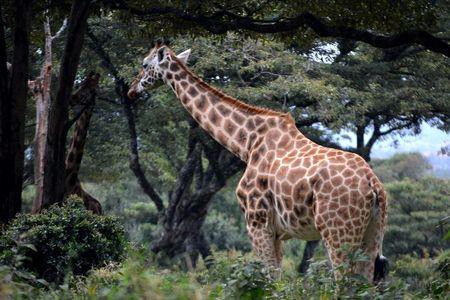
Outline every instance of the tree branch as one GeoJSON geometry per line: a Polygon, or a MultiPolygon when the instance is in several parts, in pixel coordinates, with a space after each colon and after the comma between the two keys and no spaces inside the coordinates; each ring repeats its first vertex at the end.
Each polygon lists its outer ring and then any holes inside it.
{"type": "Polygon", "coordinates": [[[248,16],[241,16],[229,11],[220,10],[212,14],[194,13],[184,10],[172,7],[157,7],[145,9],[140,9],[129,6],[124,0],[117,0],[113,1],[103,1],[105,5],[113,9],[125,10],[135,15],[145,17],[150,17],[162,15],[172,15],[183,20],[192,22],[214,34],[223,34],[228,31],[245,30],[261,33],[279,33],[293,31],[305,26],[311,28],[319,37],[332,37],[364,42],[378,48],[389,48],[413,44],[419,44],[432,51],[450,57],[450,45],[444,40],[434,36],[423,30],[410,30],[390,35],[385,35],[374,33],[368,30],[361,30],[347,26],[333,25],[328,23],[323,19],[309,12],[300,13],[295,16],[290,18],[254,19],[248,16]]]}
{"type": "Polygon", "coordinates": [[[67,22],[68,22],[67,18],[65,18],[62,25],[61,25],[60,29],[56,32],[54,36],[51,37],[52,41],[53,40],[59,37],[64,31],[67,27],[67,22]]]}
{"type": "Polygon", "coordinates": [[[306,126],[310,126],[321,121],[318,117],[309,117],[307,118],[302,118],[296,121],[295,124],[298,128],[306,126]]]}

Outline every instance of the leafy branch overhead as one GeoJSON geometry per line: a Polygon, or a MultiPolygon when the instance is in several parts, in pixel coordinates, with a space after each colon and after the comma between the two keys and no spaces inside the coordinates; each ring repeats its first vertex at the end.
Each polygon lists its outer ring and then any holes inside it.
{"type": "Polygon", "coordinates": [[[448,29],[446,25],[446,19],[440,20],[439,10],[448,10],[448,5],[443,1],[436,1],[432,4],[428,1],[377,1],[349,1],[344,4],[333,1],[229,1],[224,1],[219,4],[214,1],[174,1],[161,3],[154,1],[150,4],[137,1],[114,0],[104,2],[109,8],[120,10],[130,14],[138,16],[153,23],[155,28],[162,28],[162,34],[168,34],[172,31],[196,30],[196,27],[214,34],[223,34],[230,31],[243,31],[249,34],[276,34],[286,40],[291,39],[296,42],[311,38],[311,32],[317,37],[326,38],[338,38],[363,42],[378,48],[392,48],[407,45],[419,45],[431,51],[450,57],[450,49],[448,29]],[[167,29],[173,27],[177,29],[167,29]]]}

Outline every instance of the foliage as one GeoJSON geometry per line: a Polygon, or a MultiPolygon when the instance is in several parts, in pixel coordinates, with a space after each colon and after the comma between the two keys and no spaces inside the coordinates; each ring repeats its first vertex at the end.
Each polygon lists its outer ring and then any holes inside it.
{"type": "Polygon", "coordinates": [[[38,277],[51,281],[61,282],[70,271],[75,275],[86,274],[90,269],[102,266],[111,261],[119,261],[123,255],[126,245],[123,228],[115,218],[107,216],[97,216],[86,210],[81,199],[71,196],[63,206],[53,206],[38,215],[23,214],[18,216],[1,235],[0,244],[0,263],[35,273],[38,277]],[[29,258],[19,265],[15,262],[21,257],[29,258]]]}
{"type": "Polygon", "coordinates": [[[434,259],[426,258],[419,260],[410,255],[401,256],[396,262],[395,269],[395,276],[403,278],[405,282],[412,290],[417,291],[417,296],[425,297],[428,295],[438,299],[444,299],[450,291],[450,284],[448,279],[449,271],[449,255],[450,251],[447,250],[434,259]]]}
{"type": "Polygon", "coordinates": [[[211,261],[209,269],[204,271],[199,278],[200,282],[205,284],[209,284],[214,287],[211,292],[212,298],[229,299],[263,299],[272,294],[275,290],[274,280],[271,277],[271,270],[263,265],[260,261],[250,257],[245,257],[241,256],[236,253],[231,252],[227,255],[215,255],[209,259],[211,261]]]}
{"type": "Polygon", "coordinates": [[[48,282],[42,279],[37,278],[33,273],[24,270],[23,266],[29,258],[19,253],[30,250],[37,251],[33,244],[27,244],[18,239],[10,249],[11,257],[8,265],[0,265],[0,298],[9,294],[13,294],[20,297],[25,297],[30,295],[34,287],[48,287],[48,282]]]}
{"type": "MultiPolygon", "coordinates": [[[[359,126],[366,135],[373,134],[375,125],[380,127],[380,135],[369,144],[369,139],[365,138],[364,145],[351,145],[353,149],[359,147],[358,151],[370,151],[372,144],[385,137],[419,133],[422,122],[447,130],[450,107],[446,97],[449,84],[450,70],[444,59],[426,52],[401,52],[399,60],[385,60],[385,52],[356,44],[352,53],[337,60],[338,49],[321,56],[327,59],[326,63],[270,38],[260,39],[243,38],[239,35],[231,34],[223,37],[203,37],[177,36],[170,46],[176,52],[193,49],[188,65],[207,82],[248,103],[279,110],[290,111],[297,122],[311,121],[314,125],[300,128],[306,135],[324,144],[342,134],[342,130],[356,132],[359,126]]],[[[140,158],[148,178],[162,196],[169,192],[186,156],[189,117],[168,87],[161,87],[135,103],[137,118],[140,158]]],[[[108,181],[127,180],[132,176],[127,164],[127,150],[128,136],[121,106],[115,100],[114,82],[108,72],[101,71],[102,96],[97,105],[81,170],[82,178],[98,182],[104,180],[108,181]]],[[[98,37],[122,77],[130,82],[139,69],[143,56],[150,46],[150,38],[126,34],[130,28],[142,28],[137,20],[129,19],[130,25],[119,24],[113,16],[99,19],[93,18],[90,25],[93,33],[98,37]],[[112,35],[110,28],[115,28],[112,35]]],[[[100,64],[96,54],[87,48],[83,55],[81,70],[91,70],[100,64]]],[[[313,48],[311,52],[320,53],[320,48],[313,48]]]]}
{"type": "Polygon", "coordinates": [[[409,179],[391,183],[385,185],[389,195],[389,211],[388,224],[384,239],[384,251],[388,256],[415,253],[421,256],[425,256],[428,254],[434,255],[442,249],[448,248],[449,241],[444,240],[444,236],[448,229],[445,228],[445,224],[441,224],[441,220],[450,215],[450,208],[448,204],[450,193],[450,187],[449,180],[438,179],[429,177],[421,179],[417,181],[409,179]]]}
{"type": "Polygon", "coordinates": [[[431,169],[431,165],[427,162],[426,158],[419,153],[399,153],[401,154],[396,154],[391,157],[387,159],[377,159],[372,161],[372,165],[375,172],[381,180],[385,183],[401,180],[408,178],[415,180],[421,179],[431,169]]]}
{"type": "Polygon", "coordinates": [[[128,258],[120,264],[110,264],[92,271],[86,276],[71,278],[63,285],[45,287],[21,283],[17,280],[11,280],[7,273],[0,271],[0,298],[7,297],[29,299],[191,299],[247,299],[298,299],[445,299],[449,291],[448,281],[440,268],[442,261],[448,261],[448,252],[435,259],[420,259],[410,256],[401,257],[393,267],[392,275],[383,283],[377,286],[370,285],[363,278],[349,277],[334,281],[326,260],[313,261],[309,273],[300,278],[297,274],[283,272],[283,276],[276,280],[270,279],[261,264],[249,256],[242,256],[235,252],[222,253],[218,252],[214,254],[211,266],[207,269],[203,266],[188,273],[180,271],[174,267],[170,269],[161,269],[154,266],[146,259],[147,253],[141,250],[134,250],[128,253],[128,258]]]}

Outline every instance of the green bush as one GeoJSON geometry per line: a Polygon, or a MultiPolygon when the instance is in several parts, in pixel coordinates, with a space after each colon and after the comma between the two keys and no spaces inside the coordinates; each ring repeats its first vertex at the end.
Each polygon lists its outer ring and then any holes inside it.
{"type": "Polygon", "coordinates": [[[210,298],[215,299],[265,299],[272,296],[275,290],[274,281],[271,277],[271,269],[264,266],[262,262],[256,259],[251,255],[242,256],[239,252],[232,251],[227,253],[219,252],[214,252],[207,264],[209,268],[203,271],[197,279],[200,283],[211,286],[210,298]]]}
{"type": "Polygon", "coordinates": [[[417,257],[410,255],[401,256],[395,263],[392,275],[398,278],[401,278],[404,283],[407,284],[409,290],[413,292],[414,296],[418,299],[423,299],[432,296],[433,299],[448,299],[448,295],[450,292],[449,271],[450,259],[450,252],[448,249],[435,258],[430,258],[430,257],[418,259],[417,257]]]}
{"type": "Polygon", "coordinates": [[[115,218],[107,216],[98,216],[86,210],[80,198],[70,197],[63,206],[55,205],[37,215],[21,214],[12,222],[0,236],[0,264],[13,265],[18,256],[28,258],[19,266],[24,270],[32,272],[41,278],[51,281],[61,282],[68,273],[79,275],[86,274],[90,269],[102,266],[111,261],[117,261],[121,259],[126,245],[123,228],[115,218]]]}

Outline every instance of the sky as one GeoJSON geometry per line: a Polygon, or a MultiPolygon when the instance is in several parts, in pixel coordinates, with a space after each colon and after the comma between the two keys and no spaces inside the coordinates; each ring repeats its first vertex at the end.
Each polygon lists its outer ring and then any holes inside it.
{"type": "MultiPolygon", "coordinates": [[[[371,156],[374,158],[387,158],[397,153],[414,152],[419,152],[428,157],[437,155],[441,148],[442,147],[450,144],[450,134],[430,126],[425,122],[422,126],[422,131],[419,135],[411,136],[388,136],[385,140],[379,141],[374,145],[371,156]]],[[[345,132],[351,139],[338,139],[341,146],[356,146],[356,137],[353,133],[345,132]]],[[[366,141],[370,136],[369,132],[366,136],[366,141]]]]}
{"type": "MultiPolygon", "coordinates": [[[[411,136],[403,136],[393,135],[389,136],[384,140],[377,141],[372,150],[371,157],[374,158],[386,158],[398,153],[417,152],[422,153],[425,157],[437,156],[442,147],[446,145],[450,145],[450,134],[435,128],[424,122],[421,127],[423,129],[419,135],[411,136]]],[[[328,63],[328,64],[333,62],[335,57],[339,54],[337,43],[324,43],[318,47],[325,52],[314,51],[307,56],[310,59],[317,62],[328,63]]],[[[340,133],[351,137],[348,139],[340,138],[338,142],[341,146],[346,147],[351,146],[356,148],[356,135],[350,132],[343,132],[340,133]]],[[[370,133],[367,133],[365,140],[370,139],[370,133]]]]}

